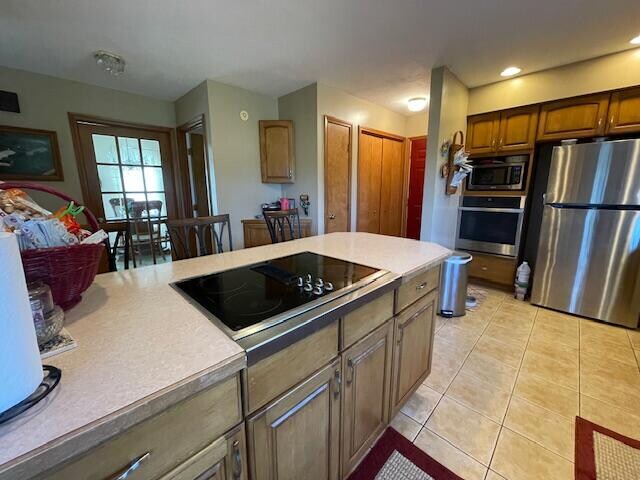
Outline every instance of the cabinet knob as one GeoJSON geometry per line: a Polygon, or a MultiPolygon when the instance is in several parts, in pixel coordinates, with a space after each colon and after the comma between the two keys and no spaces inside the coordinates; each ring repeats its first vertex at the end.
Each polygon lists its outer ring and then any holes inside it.
{"type": "Polygon", "coordinates": [[[329,213],[329,218],[330,220],[334,220],[336,218],[335,214],[331,213],[330,215],[329,213]]]}
{"type": "Polygon", "coordinates": [[[483,271],[487,271],[488,269],[488,267],[484,266],[482,266],[481,269],[483,271]]]}

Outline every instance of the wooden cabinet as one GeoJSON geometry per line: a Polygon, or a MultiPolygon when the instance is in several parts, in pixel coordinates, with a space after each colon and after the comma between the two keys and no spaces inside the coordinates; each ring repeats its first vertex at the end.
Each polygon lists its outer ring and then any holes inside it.
{"type": "Polygon", "coordinates": [[[501,112],[499,135],[497,143],[497,151],[502,153],[534,149],[535,144],[539,107],[536,105],[512,109],[501,112]]]}
{"type": "Polygon", "coordinates": [[[432,348],[437,296],[437,290],[434,290],[403,311],[395,320],[394,335],[394,344],[391,396],[391,407],[390,418],[394,417],[409,397],[430,373],[432,348]]]}
{"type": "Polygon", "coordinates": [[[598,94],[557,101],[543,104],[541,108],[537,132],[537,140],[545,141],[587,137],[602,135],[605,133],[605,123],[610,97],[609,93],[598,94]]]}
{"type": "Polygon", "coordinates": [[[479,155],[495,153],[496,149],[500,126],[500,112],[491,112],[491,113],[469,116],[467,124],[467,132],[465,146],[465,150],[472,155],[479,155]]]}
{"type": "MultiPolygon", "coordinates": [[[[164,411],[132,427],[51,473],[42,476],[51,480],[57,479],[62,480],[74,478],[115,478],[128,469],[134,468],[128,479],[157,478],[181,464],[190,460],[194,453],[211,448],[218,452],[222,447],[212,447],[216,439],[242,421],[239,374],[234,376],[176,404],[164,411]],[[138,466],[134,467],[136,459],[140,459],[138,466]]],[[[209,466],[214,466],[210,453],[205,453],[209,466]]]]}
{"type": "Polygon", "coordinates": [[[339,330],[337,321],[331,324],[259,361],[248,366],[244,373],[246,380],[244,391],[244,399],[247,413],[252,413],[306,378],[322,366],[337,356],[339,330]]]}
{"type": "Polygon", "coordinates": [[[465,148],[471,155],[488,155],[526,151],[534,148],[539,107],[536,105],[516,108],[503,111],[472,116],[468,118],[467,129],[467,137],[465,148]]]}
{"type": "Polygon", "coordinates": [[[395,305],[395,312],[399,313],[416,301],[439,286],[441,266],[439,265],[420,273],[401,285],[396,291],[395,305]]]}
{"type": "MultiPolygon", "coordinates": [[[[245,248],[249,248],[258,246],[271,244],[271,239],[266,222],[262,219],[245,219],[241,221],[243,226],[244,246],[245,248]]],[[[307,218],[300,218],[300,224],[302,237],[307,237],[311,236],[312,220],[307,218]]]]}
{"type": "Polygon", "coordinates": [[[288,120],[259,120],[259,127],[262,183],[294,183],[295,179],[294,132],[293,127],[293,122],[288,120]]]}
{"type": "Polygon", "coordinates": [[[344,373],[344,382],[342,404],[342,473],[344,478],[355,467],[389,422],[389,394],[392,359],[393,320],[390,320],[343,353],[342,360],[342,369],[344,373]]]}
{"type": "Polygon", "coordinates": [[[404,139],[396,136],[384,136],[389,134],[366,130],[361,130],[359,137],[357,231],[399,236],[402,234],[403,203],[405,170],[404,165],[404,139]]]}
{"type": "Polygon", "coordinates": [[[246,443],[243,423],[196,454],[166,474],[160,477],[160,480],[244,480],[248,479],[247,468],[246,443]]]}
{"type": "Polygon", "coordinates": [[[509,286],[513,286],[515,279],[515,272],[517,267],[515,258],[501,256],[474,252],[471,251],[473,258],[469,266],[469,276],[475,278],[502,285],[509,286]]]}
{"type": "Polygon", "coordinates": [[[613,92],[611,96],[611,100],[608,113],[608,120],[606,133],[611,134],[623,134],[640,132],[640,87],[613,92]]]}
{"type": "Polygon", "coordinates": [[[339,358],[267,406],[247,421],[247,425],[251,478],[255,480],[305,479],[334,480],[339,479],[341,370],[339,358]]]}

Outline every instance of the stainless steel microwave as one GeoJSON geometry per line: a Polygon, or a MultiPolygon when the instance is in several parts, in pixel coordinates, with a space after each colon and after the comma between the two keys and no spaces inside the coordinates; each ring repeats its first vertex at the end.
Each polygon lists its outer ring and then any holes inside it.
{"type": "Polygon", "coordinates": [[[496,190],[523,190],[525,183],[527,156],[512,156],[510,157],[505,157],[503,161],[492,163],[474,165],[472,171],[467,179],[466,189],[479,191],[496,190]]]}

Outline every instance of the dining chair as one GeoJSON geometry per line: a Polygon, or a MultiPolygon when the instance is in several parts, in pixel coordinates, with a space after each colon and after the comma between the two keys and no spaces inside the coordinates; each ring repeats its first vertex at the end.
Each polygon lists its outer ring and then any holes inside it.
{"type": "Polygon", "coordinates": [[[171,246],[175,259],[178,260],[224,252],[224,247],[223,240],[226,228],[228,239],[229,251],[233,251],[232,242],[232,237],[230,225],[230,218],[228,214],[221,214],[221,215],[183,219],[167,221],[167,226],[171,242],[171,246]]]}
{"type": "Polygon", "coordinates": [[[302,238],[298,208],[291,209],[278,211],[263,211],[263,215],[271,238],[271,243],[278,243],[300,238],[302,238]]]}
{"type": "MultiPolygon", "coordinates": [[[[118,253],[122,250],[124,258],[123,261],[124,265],[124,269],[129,269],[129,264],[131,259],[132,241],[130,226],[129,222],[124,221],[120,222],[112,222],[100,224],[100,228],[108,234],[115,233],[112,244],[110,235],[104,242],[107,251],[109,271],[113,272],[118,270],[117,265],[118,253]]],[[[133,255],[133,266],[136,267],[136,259],[133,255]]]]}

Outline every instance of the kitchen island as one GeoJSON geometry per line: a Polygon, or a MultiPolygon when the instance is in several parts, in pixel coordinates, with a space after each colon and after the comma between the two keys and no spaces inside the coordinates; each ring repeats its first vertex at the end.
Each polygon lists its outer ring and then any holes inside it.
{"type": "MultiPolygon", "coordinates": [[[[79,305],[67,313],[66,327],[79,344],[77,348],[46,360],[63,371],[62,381],[53,395],[17,419],[0,427],[0,478],[56,477],[59,465],[68,474],[67,466],[91,457],[93,450],[103,449],[100,468],[112,467],[110,474],[121,472],[120,464],[107,465],[112,444],[132,431],[137,435],[137,444],[150,432],[161,439],[168,420],[173,418],[188,425],[190,414],[203,409],[202,417],[214,436],[231,432],[226,438],[234,465],[225,466],[228,479],[237,474],[236,464],[246,458],[236,450],[244,445],[244,418],[248,419],[249,447],[264,453],[256,444],[265,415],[270,415],[274,392],[264,392],[264,400],[252,405],[240,398],[240,383],[246,389],[281,360],[275,355],[268,357],[252,371],[247,366],[245,351],[169,285],[184,278],[217,272],[302,252],[311,252],[386,270],[398,275],[402,284],[393,295],[386,295],[352,313],[353,321],[338,323],[317,332],[331,349],[319,352],[324,343],[313,341],[305,352],[305,358],[309,358],[315,345],[319,359],[331,358],[327,362],[310,366],[316,373],[303,380],[294,375],[282,385],[301,387],[320,376],[331,377],[328,388],[340,385],[341,363],[347,348],[360,348],[363,334],[373,331],[376,339],[398,339],[399,322],[411,323],[426,308],[419,303],[431,300],[431,316],[440,264],[451,252],[436,244],[363,233],[335,233],[300,240],[98,276],[79,305]],[[371,330],[360,326],[363,319],[376,321],[371,330]],[[423,309],[412,315],[405,313],[414,307],[423,309]]],[[[391,388],[391,375],[400,389],[411,390],[415,385],[406,384],[397,365],[386,362],[385,389],[391,388]]],[[[140,478],[154,478],[166,473],[151,452],[147,466],[140,468],[140,478]]],[[[196,435],[193,448],[187,448],[191,438],[172,438],[173,444],[187,443],[184,453],[197,457],[204,440],[196,435]]],[[[226,445],[209,441],[203,454],[213,466],[214,453],[227,452],[226,445]]],[[[294,371],[301,352],[286,350],[284,358],[294,371]]],[[[384,416],[386,421],[398,408],[397,398],[384,400],[389,404],[384,416]]],[[[188,474],[172,470],[171,478],[188,478],[188,474]]],[[[388,355],[401,356],[400,348],[392,352],[389,341],[388,355]]],[[[343,471],[334,457],[330,469],[343,471]]],[[[113,446],[113,452],[122,453],[125,444],[113,446]]],[[[344,398],[331,394],[345,410],[344,398]]],[[[247,478],[245,467],[236,478],[247,478]]],[[[131,462],[140,456],[131,452],[131,462]]],[[[155,449],[162,452],[163,444],[155,449]]]]}

